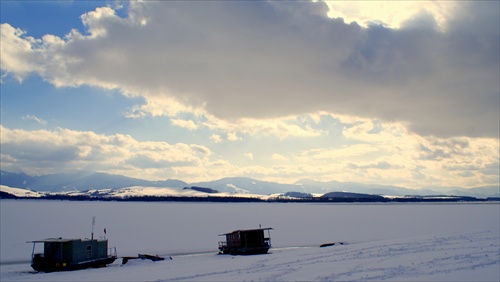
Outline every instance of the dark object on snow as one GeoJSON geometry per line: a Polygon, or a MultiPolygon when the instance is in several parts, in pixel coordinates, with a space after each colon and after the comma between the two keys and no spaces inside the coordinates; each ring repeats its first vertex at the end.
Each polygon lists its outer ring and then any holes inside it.
{"type": "Polygon", "coordinates": [[[114,262],[117,257],[116,252],[116,247],[108,248],[108,241],[105,239],[101,240],[93,239],[74,239],[51,238],[43,240],[31,241],[33,244],[32,261],[31,265],[34,270],[47,272],[58,271],[64,271],[82,269],[92,267],[103,267],[114,262]],[[44,253],[35,253],[35,247],[37,243],[44,243],[44,253]]]}
{"type": "Polygon", "coordinates": [[[320,247],[327,247],[337,245],[344,245],[347,243],[341,242],[337,242],[335,243],[329,243],[321,244],[320,247]]]}
{"type": "Polygon", "coordinates": [[[263,254],[267,253],[271,246],[270,230],[273,228],[257,228],[259,229],[240,230],[232,231],[234,232],[218,235],[221,236],[226,236],[226,241],[219,242],[219,246],[220,254],[242,255],[255,254],[263,254]],[[268,234],[266,238],[264,232],[266,229],[268,234]]]}
{"type": "MultiPolygon", "coordinates": [[[[140,259],[145,260],[143,259],[148,259],[155,262],[164,260],[164,258],[157,255],[156,256],[145,254],[138,254],[138,256],[136,257],[123,257],[122,260],[122,265],[127,263],[129,260],[134,259],[140,259]]],[[[172,259],[171,257],[168,258],[172,259]]]]}

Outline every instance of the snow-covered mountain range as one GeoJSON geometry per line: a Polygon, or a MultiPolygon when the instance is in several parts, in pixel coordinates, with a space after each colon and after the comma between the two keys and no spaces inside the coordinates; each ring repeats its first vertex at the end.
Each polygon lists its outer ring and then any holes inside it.
{"type": "Polygon", "coordinates": [[[194,190],[182,190],[182,188],[200,187],[209,188],[228,195],[272,195],[296,192],[322,195],[330,192],[339,191],[379,195],[401,196],[410,195],[420,196],[427,195],[447,195],[468,196],[481,198],[494,197],[500,197],[500,186],[489,186],[472,188],[450,187],[433,187],[428,189],[416,190],[396,186],[333,181],[322,182],[306,179],[300,180],[293,184],[285,184],[258,180],[246,177],[231,177],[205,182],[189,183],[179,180],[171,179],[156,181],[152,181],[117,175],[96,172],[82,171],[67,173],[33,176],[22,173],[14,173],[0,170],[0,184],[13,188],[19,188],[35,192],[64,192],[72,194],[84,191],[99,194],[121,193],[122,194],[131,193],[131,187],[135,187],[135,194],[139,190],[150,195],[158,195],[161,191],[163,195],[171,195],[174,191],[176,195],[190,193],[198,193],[206,197],[207,193],[194,190]]]}

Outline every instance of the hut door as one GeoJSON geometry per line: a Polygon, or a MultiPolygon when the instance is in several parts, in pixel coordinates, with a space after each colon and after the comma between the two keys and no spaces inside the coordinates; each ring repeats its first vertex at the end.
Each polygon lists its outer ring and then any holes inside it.
{"type": "Polygon", "coordinates": [[[55,243],[54,246],[55,246],[54,255],[54,260],[57,262],[59,262],[63,260],[63,247],[62,243],[55,243]]]}
{"type": "Polygon", "coordinates": [[[87,245],[86,248],[85,253],[85,257],[86,259],[90,259],[92,256],[92,247],[91,245],[87,245]]]}

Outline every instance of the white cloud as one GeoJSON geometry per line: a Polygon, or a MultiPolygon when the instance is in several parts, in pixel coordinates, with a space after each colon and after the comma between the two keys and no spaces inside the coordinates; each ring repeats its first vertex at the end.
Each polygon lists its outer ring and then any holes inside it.
{"type": "Polygon", "coordinates": [[[309,160],[309,159],[317,161],[329,161],[336,160],[342,158],[342,159],[349,158],[347,159],[364,158],[370,154],[378,151],[377,148],[369,144],[356,144],[342,147],[337,149],[322,149],[312,149],[306,150],[301,153],[299,157],[309,160]]]}
{"type": "Polygon", "coordinates": [[[338,17],[343,18],[346,23],[355,22],[362,26],[367,27],[371,24],[381,24],[393,28],[402,28],[406,22],[417,17],[423,13],[427,13],[431,15],[441,29],[445,30],[447,26],[447,20],[452,16],[454,11],[458,5],[456,1],[364,1],[326,1],[325,3],[329,6],[330,10],[328,14],[331,17],[338,17]]]}
{"type": "Polygon", "coordinates": [[[254,135],[274,136],[280,139],[284,139],[294,137],[317,137],[326,133],[320,130],[311,128],[312,127],[300,120],[300,117],[287,117],[267,119],[252,119],[244,118],[237,121],[226,121],[209,115],[208,121],[202,123],[208,128],[214,130],[219,130],[230,133],[238,132],[242,134],[256,136],[254,135]]]}
{"type": "Polygon", "coordinates": [[[41,42],[41,41],[26,35],[26,32],[20,29],[15,28],[8,24],[1,24],[1,40],[2,44],[0,45],[1,55],[0,65],[2,70],[13,75],[17,80],[22,81],[30,72],[43,72],[43,66],[40,65],[43,57],[42,50],[34,50],[41,42]]]}
{"type": "Polygon", "coordinates": [[[209,138],[211,142],[218,143],[220,143],[222,141],[222,137],[220,135],[216,134],[212,134],[209,138]]]}
{"type": "Polygon", "coordinates": [[[198,126],[191,120],[172,119],[171,119],[171,123],[174,125],[184,128],[188,129],[189,130],[194,130],[198,128],[198,126]]]}
{"type": "Polygon", "coordinates": [[[272,153],[271,159],[277,161],[286,161],[289,159],[285,156],[280,154],[274,153],[273,155],[272,153]]]}
{"type": "Polygon", "coordinates": [[[37,122],[39,124],[43,125],[47,125],[47,121],[39,118],[33,115],[28,115],[30,114],[23,116],[22,119],[25,120],[31,120],[37,122]]]}
{"type": "Polygon", "coordinates": [[[203,167],[203,163],[207,162],[212,152],[206,147],[194,144],[170,144],[166,142],[140,142],[127,135],[118,134],[106,136],[89,132],[76,131],[65,129],[59,129],[54,131],[44,130],[29,131],[25,130],[13,130],[1,126],[2,168],[16,170],[20,169],[29,173],[51,173],[83,169],[119,173],[133,177],[153,179],[161,179],[167,174],[171,174],[174,169],[181,167],[203,167]]]}
{"type": "Polygon", "coordinates": [[[237,141],[242,140],[242,138],[238,136],[236,132],[228,132],[227,135],[227,140],[230,141],[237,141]]]}
{"type": "Polygon", "coordinates": [[[147,98],[144,104],[137,105],[130,110],[127,116],[131,118],[141,118],[149,115],[154,117],[159,116],[165,116],[174,117],[181,113],[186,112],[193,113],[197,115],[201,115],[205,112],[201,109],[192,107],[181,103],[174,97],[169,97],[163,90],[153,93],[148,92],[147,90],[133,89],[129,89],[124,93],[128,96],[132,97],[139,96],[135,93],[142,93],[147,98]]]}
{"type": "Polygon", "coordinates": [[[247,153],[243,154],[246,155],[244,156],[251,160],[254,160],[254,156],[253,153],[247,153]]]}
{"type": "Polygon", "coordinates": [[[119,17],[115,14],[115,10],[109,7],[99,7],[94,10],[96,11],[91,11],[81,16],[82,22],[85,27],[87,27],[87,31],[89,32],[91,38],[105,37],[108,33],[109,29],[116,24],[127,24],[127,22],[119,17]]]}

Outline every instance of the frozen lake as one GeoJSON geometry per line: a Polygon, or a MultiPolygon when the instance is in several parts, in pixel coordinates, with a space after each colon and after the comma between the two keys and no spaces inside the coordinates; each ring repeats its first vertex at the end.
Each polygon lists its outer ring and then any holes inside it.
{"type": "MultiPolygon", "coordinates": [[[[271,232],[273,249],[271,254],[263,256],[269,264],[281,254],[291,251],[296,256],[311,256],[307,250],[328,242],[348,242],[347,246],[333,247],[344,252],[374,250],[391,257],[387,250],[391,246],[420,246],[417,250],[423,251],[422,244],[435,244],[433,253],[426,253],[425,257],[439,256],[439,242],[459,238],[465,242],[456,241],[460,246],[468,242],[471,248],[451,248],[463,256],[473,251],[476,240],[486,248],[482,263],[486,272],[484,279],[496,279],[495,272],[500,272],[500,244],[498,234],[500,230],[500,203],[411,204],[317,204],[295,203],[197,203],[155,202],[84,202],[72,201],[0,200],[1,220],[1,254],[2,280],[40,280],[32,274],[23,279],[11,273],[13,267],[28,272],[32,246],[28,241],[53,237],[76,238],[90,237],[92,228],[92,216],[96,217],[94,237],[106,236],[110,246],[116,246],[119,256],[133,256],[139,253],[155,254],[174,257],[173,263],[191,256],[197,259],[204,255],[188,256],[184,254],[207,253],[203,256],[215,257],[213,264],[227,256],[214,256],[217,252],[218,241],[225,239],[217,235],[239,229],[256,228],[260,226],[275,228],[271,232]],[[289,247],[311,247],[307,248],[293,248],[289,247]]],[[[202,276],[184,274],[177,276],[155,276],[150,279],[208,280],[212,279],[239,280],[237,276],[202,276]]],[[[316,277],[290,276],[277,280],[297,280],[316,277]]],[[[121,276],[89,278],[82,280],[117,279],[121,276]]],[[[104,269],[98,269],[93,273],[103,273],[107,269],[112,269],[113,265],[104,269]]],[[[264,276],[241,278],[269,280],[264,276]]],[[[313,274],[318,272],[305,270],[301,275],[313,274]]],[[[322,259],[310,265],[321,266],[322,259]]],[[[54,280],[60,280],[55,276],[42,276],[54,280]]],[[[256,258],[244,258],[250,262],[255,263],[256,258]]],[[[66,278],[70,274],[53,273],[66,278]]],[[[427,279],[440,279],[434,274],[427,279]]],[[[328,248],[316,249],[328,253],[328,248]]],[[[92,270],[85,270],[79,273],[87,273],[92,270]]],[[[445,275],[444,280],[451,278],[445,275]]],[[[469,277],[463,274],[459,277],[469,277]]]]}

